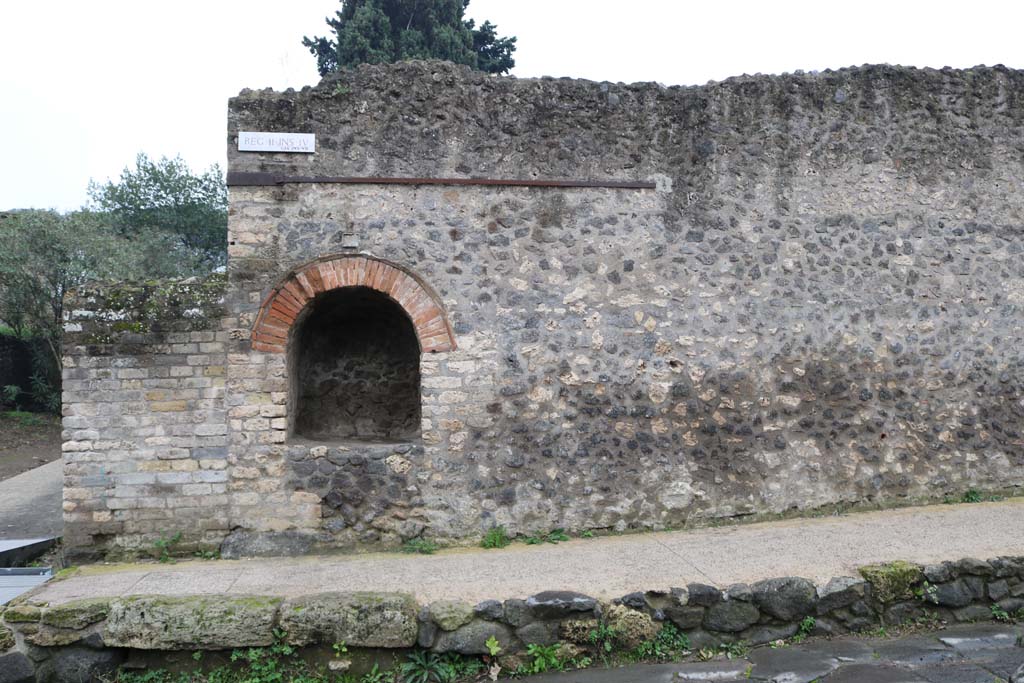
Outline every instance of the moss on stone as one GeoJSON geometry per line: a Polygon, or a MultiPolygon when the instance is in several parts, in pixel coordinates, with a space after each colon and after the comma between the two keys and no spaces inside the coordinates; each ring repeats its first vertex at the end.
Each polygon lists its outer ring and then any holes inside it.
{"type": "Polygon", "coordinates": [[[654,622],[648,614],[632,609],[623,605],[613,605],[606,612],[606,623],[615,632],[617,641],[626,649],[636,648],[642,642],[653,639],[661,629],[661,625],[654,622]]]}
{"type": "Polygon", "coordinates": [[[874,599],[881,603],[886,604],[899,600],[914,598],[913,587],[923,579],[923,572],[921,567],[915,564],[903,561],[895,561],[890,563],[869,565],[859,568],[860,575],[871,585],[874,599]]]}
{"type": "Polygon", "coordinates": [[[11,629],[0,623],[0,654],[14,647],[15,643],[14,633],[11,629]]]}
{"type": "Polygon", "coordinates": [[[273,628],[282,598],[261,596],[237,596],[218,594],[185,596],[129,596],[112,600],[109,615],[103,629],[104,642],[109,646],[143,649],[220,649],[238,647],[253,647],[270,645],[274,639],[273,628]]]}
{"type": "Polygon", "coordinates": [[[473,606],[461,601],[451,600],[441,600],[431,604],[429,608],[432,620],[444,631],[453,631],[473,620],[474,613],[473,606]]]}
{"type": "Polygon", "coordinates": [[[141,333],[145,331],[146,329],[145,325],[139,321],[135,321],[133,322],[115,322],[111,327],[112,331],[117,332],[130,332],[141,333]]]}
{"type": "Polygon", "coordinates": [[[3,614],[3,620],[7,623],[29,623],[40,622],[42,611],[39,607],[28,604],[16,604],[8,607],[3,614]]]}
{"type": "Polygon", "coordinates": [[[81,309],[92,313],[81,320],[86,325],[79,340],[87,344],[106,344],[117,343],[122,335],[158,333],[169,328],[189,330],[211,329],[224,314],[223,300],[226,287],[226,275],[214,274],[200,281],[196,279],[116,283],[96,283],[82,288],[75,293],[69,307],[73,310],[81,309]]]}
{"type": "Polygon", "coordinates": [[[41,618],[43,624],[60,628],[78,630],[105,619],[109,611],[110,599],[106,598],[92,598],[77,600],[51,607],[43,611],[41,618]]]}
{"type": "Polygon", "coordinates": [[[287,639],[290,644],[303,646],[312,644],[345,641],[349,646],[368,647],[410,647],[416,642],[418,629],[417,615],[420,608],[411,594],[402,593],[368,592],[310,594],[289,600],[281,611],[279,627],[288,633],[287,639]]]}
{"type": "Polygon", "coordinates": [[[586,644],[590,642],[590,633],[598,629],[600,623],[597,619],[591,618],[585,619],[565,620],[560,623],[560,635],[561,639],[567,642],[582,645],[586,644]]]}

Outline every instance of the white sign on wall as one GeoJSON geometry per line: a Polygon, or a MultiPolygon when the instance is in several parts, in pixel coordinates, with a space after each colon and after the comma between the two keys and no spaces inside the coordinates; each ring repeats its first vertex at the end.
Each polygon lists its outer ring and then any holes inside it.
{"type": "Polygon", "coordinates": [[[238,136],[238,151],[245,151],[283,152],[288,153],[315,153],[315,134],[297,133],[253,132],[239,131],[238,136]]]}

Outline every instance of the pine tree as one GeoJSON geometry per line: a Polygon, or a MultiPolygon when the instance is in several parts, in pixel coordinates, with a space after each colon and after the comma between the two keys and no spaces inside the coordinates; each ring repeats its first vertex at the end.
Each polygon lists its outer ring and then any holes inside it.
{"type": "Polygon", "coordinates": [[[491,73],[507,73],[514,65],[515,37],[498,37],[495,25],[486,20],[478,29],[474,21],[463,19],[470,0],[342,0],[342,7],[335,17],[325,19],[334,37],[304,37],[303,43],[317,59],[318,70],[321,76],[362,63],[387,63],[410,59],[442,59],[491,73]]]}

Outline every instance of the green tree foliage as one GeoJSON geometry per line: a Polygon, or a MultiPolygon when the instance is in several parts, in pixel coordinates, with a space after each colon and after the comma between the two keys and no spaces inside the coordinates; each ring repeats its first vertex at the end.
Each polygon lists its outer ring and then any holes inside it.
{"type": "Polygon", "coordinates": [[[47,353],[39,354],[33,364],[33,385],[48,386],[54,393],[59,391],[61,360],[60,343],[62,331],[63,301],[66,292],[91,280],[121,280],[186,275],[201,272],[208,269],[204,258],[185,248],[175,236],[153,229],[139,229],[130,238],[111,226],[107,215],[85,210],[65,214],[40,210],[20,210],[0,214],[0,322],[11,328],[17,337],[38,342],[32,346],[44,348],[47,353]]]}
{"type": "Polygon", "coordinates": [[[470,0],[342,0],[342,7],[333,18],[328,17],[326,21],[334,37],[304,37],[303,43],[317,59],[318,70],[321,76],[362,63],[388,63],[410,59],[442,59],[491,73],[507,73],[514,65],[515,37],[498,37],[495,26],[486,20],[478,29],[474,21],[463,19],[470,0]]]}
{"type": "Polygon", "coordinates": [[[180,157],[153,161],[141,152],[137,157],[135,169],[125,168],[119,180],[101,184],[90,181],[89,192],[95,208],[109,214],[111,224],[123,235],[129,237],[149,231],[166,234],[178,239],[186,250],[200,254],[215,267],[226,263],[227,203],[227,190],[221,170],[216,164],[200,174],[194,174],[180,157]]]}

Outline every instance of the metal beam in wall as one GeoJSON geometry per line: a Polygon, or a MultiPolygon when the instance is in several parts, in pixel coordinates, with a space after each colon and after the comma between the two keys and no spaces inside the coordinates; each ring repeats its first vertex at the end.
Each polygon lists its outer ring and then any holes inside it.
{"type": "Polygon", "coordinates": [[[645,190],[656,190],[656,183],[647,181],[585,180],[561,179],[548,180],[528,179],[460,178],[389,177],[310,176],[289,175],[264,172],[228,172],[227,177],[227,185],[232,187],[243,186],[274,186],[288,184],[355,184],[491,186],[577,188],[595,188],[645,190]]]}

